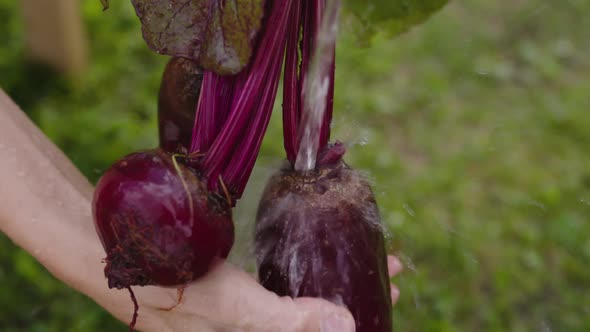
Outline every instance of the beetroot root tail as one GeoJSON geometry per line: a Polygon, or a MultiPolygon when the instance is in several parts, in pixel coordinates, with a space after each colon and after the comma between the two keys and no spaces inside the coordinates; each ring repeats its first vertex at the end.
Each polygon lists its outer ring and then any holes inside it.
{"type": "Polygon", "coordinates": [[[138,315],[139,307],[138,303],[136,299],[135,295],[130,286],[127,287],[134,305],[134,311],[131,323],[129,325],[129,331],[132,332],[134,331],[134,328],[136,324],[138,315]]]}

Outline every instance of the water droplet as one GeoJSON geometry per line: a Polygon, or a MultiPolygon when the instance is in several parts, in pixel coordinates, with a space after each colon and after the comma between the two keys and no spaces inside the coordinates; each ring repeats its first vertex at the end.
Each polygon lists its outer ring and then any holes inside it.
{"type": "Polygon", "coordinates": [[[546,210],[546,206],[542,203],[536,200],[532,199],[530,199],[529,204],[533,206],[537,207],[545,211],[546,210]]]}
{"type": "Polygon", "coordinates": [[[413,272],[417,272],[417,269],[412,260],[410,257],[404,254],[399,254],[399,257],[405,267],[406,267],[413,272]]]}
{"type": "Polygon", "coordinates": [[[361,146],[364,146],[368,144],[369,142],[369,141],[368,137],[360,137],[362,138],[358,139],[357,144],[361,146]]]}
{"type": "Polygon", "coordinates": [[[412,217],[415,217],[415,213],[413,209],[406,203],[403,206],[404,210],[412,217]]]}

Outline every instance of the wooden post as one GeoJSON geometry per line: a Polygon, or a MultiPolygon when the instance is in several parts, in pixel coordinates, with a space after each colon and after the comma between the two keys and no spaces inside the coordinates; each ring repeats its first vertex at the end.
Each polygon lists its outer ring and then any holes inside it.
{"type": "Polygon", "coordinates": [[[86,36],[80,13],[79,0],[21,0],[22,10],[26,35],[26,43],[28,54],[31,58],[51,65],[69,74],[76,76],[84,71],[88,62],[88,53],[86,36]]]}

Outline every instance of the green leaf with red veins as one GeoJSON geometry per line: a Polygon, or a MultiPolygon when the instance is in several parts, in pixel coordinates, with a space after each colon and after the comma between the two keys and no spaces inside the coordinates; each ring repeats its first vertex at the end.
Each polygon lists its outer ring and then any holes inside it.
{"type": "Polygon", "coordinates": [[[447,4],[449,0],[373,0],[369,1],[365,0],[344,0],[344,5],[345,13],[349,18],[352,17],[354,22],[359,24],[355,28],[364,40],[377,31],[383,32],[390,36],[396,36],[423,22],[447,4]]]}
{"type": "Polygon", "coordinates": [[[222,75],[238,73],[247,65],[252,54],[256,35],[261,26],[264,10],[265,0],[131,0],[142,25],[143,36],[149,47],[158,53],[192,59],[196,61],[205,69],[222,75]]]}

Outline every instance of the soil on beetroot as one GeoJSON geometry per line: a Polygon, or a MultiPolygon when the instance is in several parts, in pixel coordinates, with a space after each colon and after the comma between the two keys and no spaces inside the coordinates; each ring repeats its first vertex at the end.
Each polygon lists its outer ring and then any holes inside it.
{"type": "Polygon", "coordinates": [[[135,285],[181,286],[205,274],[215,257],[226,258],[233,244],[234,232],[230,208],[225,198],[209,192],[194,171],[175,161],[175,157],[161,150],[155,150],[131,154],[113,165],[98,182],[94,202],[95,225],[107,253],[105,273],[111,288],[124,288],[135,285]]]}

